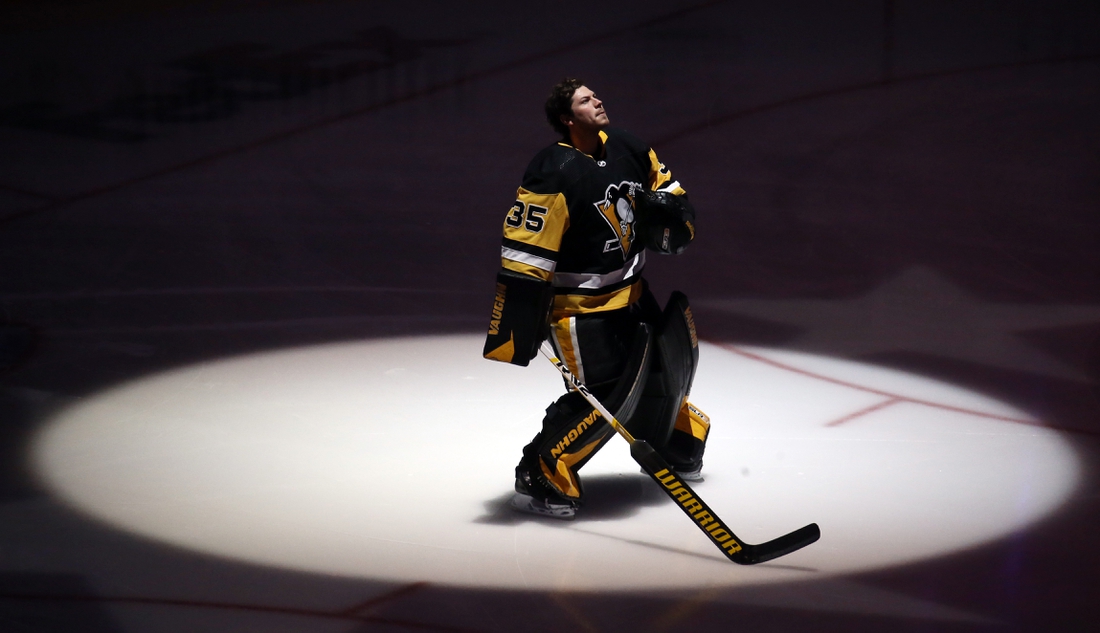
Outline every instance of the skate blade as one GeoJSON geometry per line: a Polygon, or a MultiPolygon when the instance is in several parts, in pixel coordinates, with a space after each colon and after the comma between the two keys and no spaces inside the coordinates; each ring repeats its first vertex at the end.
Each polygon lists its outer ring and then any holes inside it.
{"type": "Polygon", "coordinates": [[[543,501],[537,500],[529,495],[520,493],[516,493],[513,497],[510,503],[511,507],[515,510],[525,513],[549,517],[561,520],[573,520],[575,517],[576,510],[573,506],[565,504],[554,504],[543,501]]]}

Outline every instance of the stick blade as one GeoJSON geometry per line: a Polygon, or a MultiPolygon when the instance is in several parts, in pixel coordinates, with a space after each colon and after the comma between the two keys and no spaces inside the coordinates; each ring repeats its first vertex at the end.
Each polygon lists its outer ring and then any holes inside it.
{"type": "Polygon", "coordinates": [[[752,565],[769,561],[796,551],[817,541],[820,537],[820,529],[816,523],[812,523],[797,530],[767,542],[755,545],[745,544],[742,550],[732,555],[730,559],[739,564],[752,565]]]}
{"type": "Polygon", "coordinates": [[[636,440],[631,445],[631,456],[664,491],[696,524],[724,554],[732,562],[743,565],[751,565],[769,561],[793,552],[817,541],[820,537],[820,530],[816,523],[808,525],[795,531],[767,542],[755,545],[743,542],[718,517],[684,480],[676,474],[660,455],[643,440],[636,440]]]}

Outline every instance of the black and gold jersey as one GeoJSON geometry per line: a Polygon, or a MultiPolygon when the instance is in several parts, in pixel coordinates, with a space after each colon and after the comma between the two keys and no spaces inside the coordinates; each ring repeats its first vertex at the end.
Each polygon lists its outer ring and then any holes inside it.
{"type": "Polygon", "coordinates": [[[565,142],[556,143],[538,153],[528,167],[514,203],[503,222],[502,268],[549,282],[554,286],[554,317],[559,318],[569,315],[617,309],[634,303],[641,296],[641,275],[645,262],[645,246],[635,235],[635,196],[644,188],[684,195],[684,190],[648,146],[623,130],[609,129],[599,132],[603,142],[599,157],[588,156],[565,142]]]}

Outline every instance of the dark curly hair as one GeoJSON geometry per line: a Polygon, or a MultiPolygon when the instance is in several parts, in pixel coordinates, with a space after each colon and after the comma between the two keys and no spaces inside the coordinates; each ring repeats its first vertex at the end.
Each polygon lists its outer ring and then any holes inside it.
{"type": "Polygon", "coordinates": [[[565,139],[570,139],[569,129],[561,120],[560,116],[573,117],[572,102],[575,91],[585,83],[580,79],[567,77],[554,86],[545,104],[545,114],[550,125],[565,139]]]}

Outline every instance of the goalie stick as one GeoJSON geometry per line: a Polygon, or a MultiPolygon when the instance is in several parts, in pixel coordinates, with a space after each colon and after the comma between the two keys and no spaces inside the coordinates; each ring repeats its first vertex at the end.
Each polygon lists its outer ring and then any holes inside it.
{"type": "Polygon", "coordinates": [[[634,438],[624,426],[599,402],[554,353],[549,341],[544,341],[539,350],[552,362],[562,375],[630,445],[631,456],[660,486],[712,541],[728,559],[737,564],[750,565],[769,561],[800,549],[818,540],[820,536],[820,530],[816,523],[812,523],[788,534],[760,544],[748,544],[739,538],[725,525],[690,487],[646,441],[634,438]]]}

